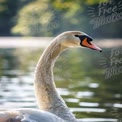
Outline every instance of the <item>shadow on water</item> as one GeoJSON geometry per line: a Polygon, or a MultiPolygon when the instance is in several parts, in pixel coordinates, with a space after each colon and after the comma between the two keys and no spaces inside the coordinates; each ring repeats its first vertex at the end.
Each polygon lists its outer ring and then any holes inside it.
{"type": "MultiPolygon", "coordinates": [[[[54,71],[55,75],[55,79],[58,91],[62,96],[67,104],[71,109],[71,110],[79,120],[83,121],[92,122],[108,122],[106,121],[112,122],[116,121],[121,122],[122,120],[122,81],[121,83],[122,75],[122,64],[121,60],[122,54],[122,50],[118,48],[114,50],[109,48],[110,49],[102,49],[105,51],[102,53],[86,49],[70,49],[62,53],[58,59],[55,66],[54,71]],[[120,53],[117,53],[118,49],[120,53]]],[[[16,108],[20,107],[37,108],[37,106],[33,90],[33,81],[34,69],[36,65],[38,59],[41,54],[42,49],[31,48],[20,48],[18,49],[0,49],[0,108],[16,108]]]]}

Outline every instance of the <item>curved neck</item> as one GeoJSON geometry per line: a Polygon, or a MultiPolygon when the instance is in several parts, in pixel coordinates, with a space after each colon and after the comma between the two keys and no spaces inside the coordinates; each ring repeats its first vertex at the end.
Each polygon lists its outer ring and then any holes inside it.
{"type": "Polygon", "coordinates": [[[58,116],[68,121],[75,122],[76,122],[74,115],[71,113],[63,100],[56,90],[55,84],[53,76],[53,68],[56,60],[58,56],[62,51],[64,48],[56,41],[58,40],[54,40],[43,53],[39,60],[37,64],[35,75],[35,83],[34,81],[35,91],[36,95],[39,106],[42,110],[45,110],[57,115],[58,116]]]}

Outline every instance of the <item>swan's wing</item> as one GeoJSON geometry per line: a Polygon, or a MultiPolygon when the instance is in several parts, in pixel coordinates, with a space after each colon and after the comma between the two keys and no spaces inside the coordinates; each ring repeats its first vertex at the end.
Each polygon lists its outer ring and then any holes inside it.
{"type": "Polygon", "coordinates": [[[40,111],[41,110],[27,109],[20,109],[12,111],[1,112],[0,115],[0,122],[65,122],[64,120],[55,115],[48,112],[40,111]]]}

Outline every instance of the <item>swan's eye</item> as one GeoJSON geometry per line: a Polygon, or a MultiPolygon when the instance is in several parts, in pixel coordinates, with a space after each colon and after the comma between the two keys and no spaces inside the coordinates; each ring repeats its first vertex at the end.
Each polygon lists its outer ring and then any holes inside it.
{"type": "Polygon", "coordinates": [[[74,35],[75,37],[79,37],[79,35],[74,35]]]}

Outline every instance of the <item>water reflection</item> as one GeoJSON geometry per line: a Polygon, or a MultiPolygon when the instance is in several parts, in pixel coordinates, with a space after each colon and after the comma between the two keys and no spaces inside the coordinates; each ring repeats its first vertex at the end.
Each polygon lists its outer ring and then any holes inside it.
{"type": "MultiPolygon", "coordinates": [[[[115,122],[120,120],[122,116],[122,98],[121,83],[122,75],[120,74],[109,79],[105,79],[104,74],[104,70],[99,64],[100,58],[103,55],[107,55],[110,51],[110,49],[105,49],[103,54],[97,53],[99,52],[94,52],[94,56],[92,51],[84,49],[70,49],[65,52],[63,52],[56,63],[54,70],[56,83],[58,92],[60,93],[73,113],[75,114],[79,121],[90,122],[115,122]]],[[[42,49],[32,48],[23,49],[0,49],[0,108],[17,108],[21,107],[32,108],[37,108],[36,100],[34,95],[33,80],[34,71],[36,63],[40,55],[41,55],[42,49]]]]}

